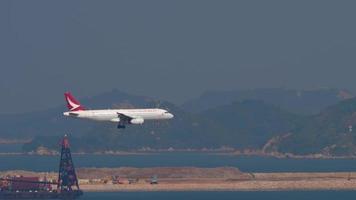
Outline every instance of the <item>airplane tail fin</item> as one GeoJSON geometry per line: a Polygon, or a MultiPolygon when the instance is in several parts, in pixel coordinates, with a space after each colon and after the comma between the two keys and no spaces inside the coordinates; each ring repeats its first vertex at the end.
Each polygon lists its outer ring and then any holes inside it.
{"type": "Polygon", "coordinates": [[[80,103],[80,102],[75,99],[70,92],[66,92],[65,94],[64,92],[65,99],[67,103],[67,106],[70,111],[76,111],[85,110],[85,109],[80,103]]]}

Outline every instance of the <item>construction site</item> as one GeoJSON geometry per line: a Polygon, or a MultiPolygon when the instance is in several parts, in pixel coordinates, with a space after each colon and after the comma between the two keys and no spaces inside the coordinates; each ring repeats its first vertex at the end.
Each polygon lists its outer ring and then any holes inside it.
{"type": "Polygon", "coordinates": [[[238,168],[232,167],[201,168],[195,167],[163,167],[141,168],[126,167],[110,168],[75,168],[72,158],[68,137],[64,136],[60,143],[61,147],[58,172],[44,172],[22,171],[17,170],[0,172],[0,199],[75,199],[83,196],[83,191],[88,192],[115,192],[119,191],[126,192],[149,191],[255,191],[308,190],[355,190],[356,186],[356,172],[294,172],[254,173],[242,172],[238,168]]]}
{"type": "Polygon", "coordinates": [[[58,180],[47,179],[47,176],[41,177],[39,176],[7,175],[1,178],[0,179],[0,199],[74,199],[79,197],[83,195],[83,193],[79,186],[79,182],[76,173],[70,150],[69,146],[69,142],[67,136],[65,135],[61,142],[61,152],[59,164],[58,176],[58,180]]]}

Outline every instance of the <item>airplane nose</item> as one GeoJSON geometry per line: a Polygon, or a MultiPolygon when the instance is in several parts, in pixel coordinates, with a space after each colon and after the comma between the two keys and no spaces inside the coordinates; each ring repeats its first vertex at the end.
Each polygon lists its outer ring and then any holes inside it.
{"type": "Polygon", "coordinates": [[[168,120],[169,119],[170,119],[174,117],[174,115],[170,113],[167,113],[168,120]]]}
{"type": "Polygon", "coordinates": [[[65,116],[69,116],[69,112],[64,112],[63,115],[65,116]]]}

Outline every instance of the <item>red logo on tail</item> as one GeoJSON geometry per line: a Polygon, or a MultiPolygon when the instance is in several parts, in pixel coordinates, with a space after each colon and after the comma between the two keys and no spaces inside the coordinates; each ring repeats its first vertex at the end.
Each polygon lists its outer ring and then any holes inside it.
{"type": "Polygon", "coordinates": [[[66,103],[67,101],[67,106],[70,111],[77,111],[84,110],[84,108],[81,104],[80,106],[80,102],[75,99],[70,92],[66,92],[65,94],[64,92],[66,103]]]}

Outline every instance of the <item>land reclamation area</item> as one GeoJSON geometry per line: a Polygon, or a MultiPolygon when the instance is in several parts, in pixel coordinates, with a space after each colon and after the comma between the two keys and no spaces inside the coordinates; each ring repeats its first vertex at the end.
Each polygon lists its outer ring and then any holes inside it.
{"type": "MultiPolygon", "coordinates": [[[[81,189],[85,191],[95,191],[99,192],[116,191],[268,191],[291,190],[356,190],[356,172],[324,172],[320,173],[316,172],[296,172],[280,173],[276,172],[272,173],[245,173],[236,168],[230,167],[207,168],[185,167],[168,167],[140,168],[123,167],[119,168],[79,168],[77,172],[81,189]]],[[[1,171],[0,176],[13,175],[46,177],[47,180],[56,180],[57,176],[56,172],[47,173],[43,172],[19,171],[1,171]]]]}

